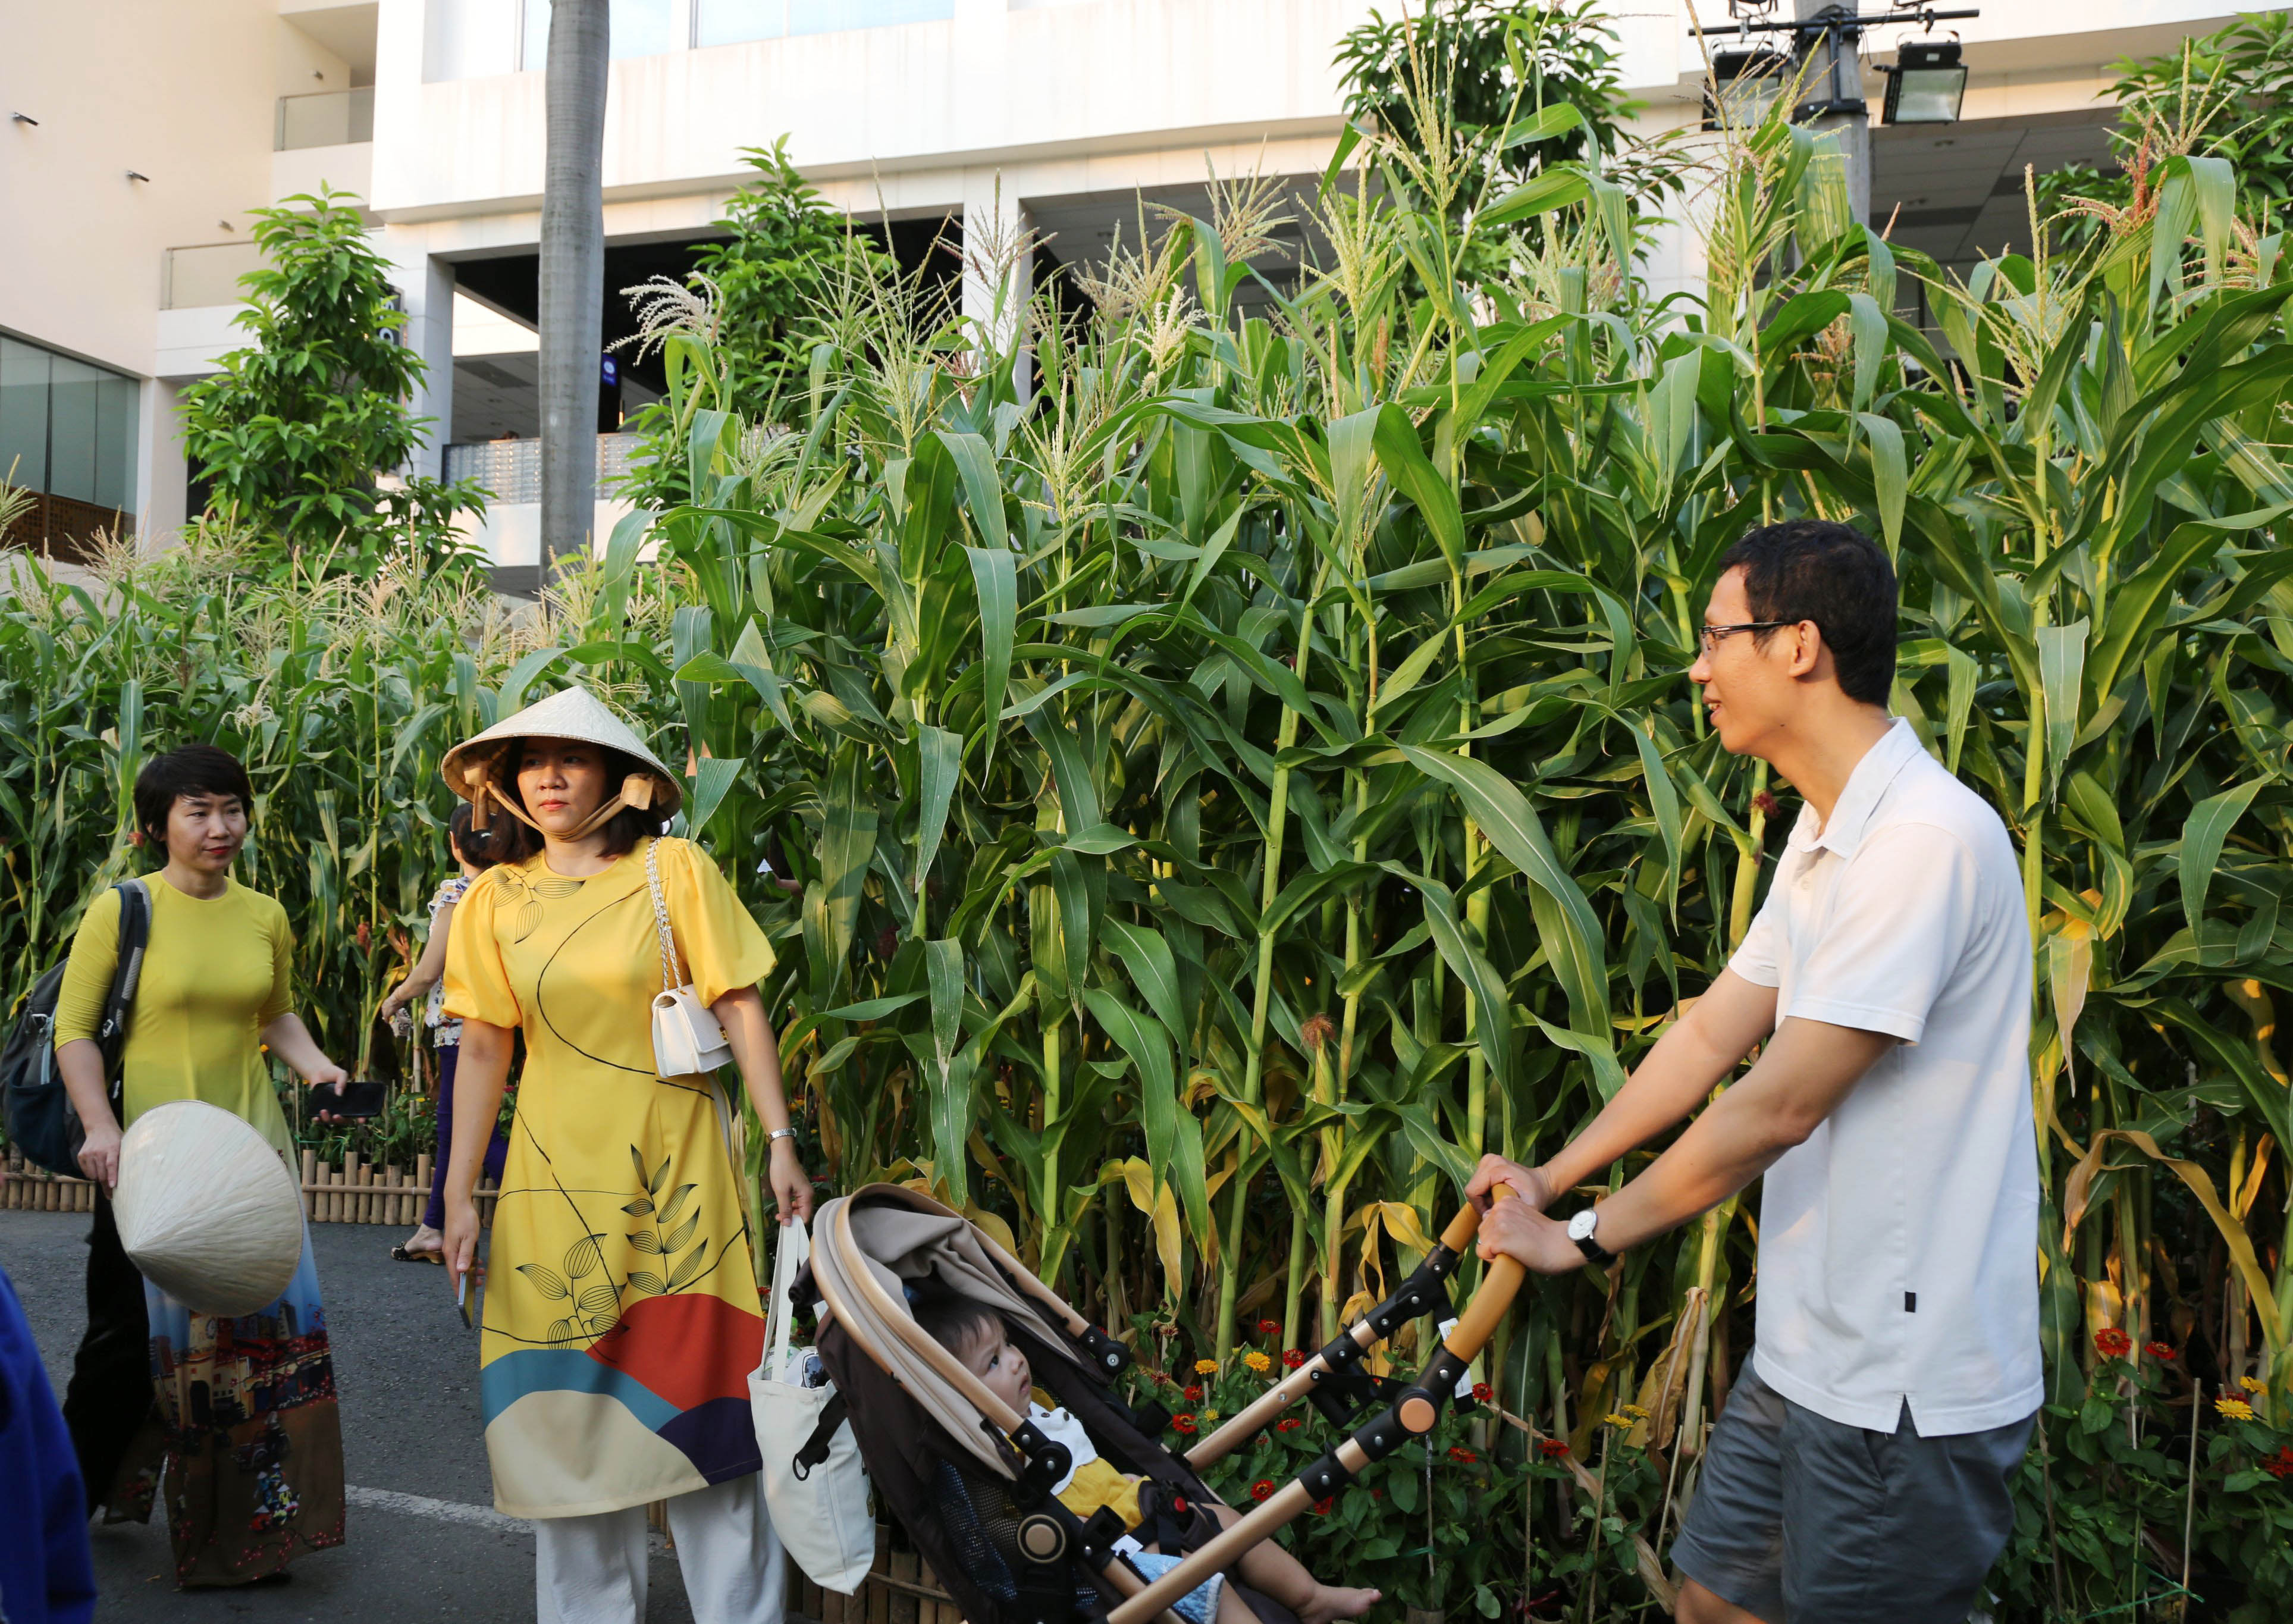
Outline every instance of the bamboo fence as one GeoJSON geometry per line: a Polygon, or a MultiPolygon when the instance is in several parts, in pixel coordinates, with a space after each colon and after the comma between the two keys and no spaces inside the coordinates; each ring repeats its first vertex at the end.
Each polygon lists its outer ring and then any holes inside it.
{"type": "MultiPolygon", "coordinates": [[[[412,1170],[373,1165],[353,1153],[339,1165],[320,1164],[313,1149],[302,1151],[300,1185],[304,1213],[310,1222],[409,1226],[418,1222],[427,1200],[433,1173],[432,1157],[422,1154],[412,1170]]],[[[0,1211],[93,1212],[94,1187],[89,1181],[55,1175],[28,1165],[12,1153],[0,1182],[0,1211]]],[[[478,1186],[477,1201],[482,1225],[490,1225],[498,1191],[491,1180],[478,1186]]]]}
{"type": "Polygon", "coordinates": [[[900,1548],[905,1542],[887,1525],[878,1524],[876,1560],[859,1590],[848,1597],[820,1587],[790,1563],[790,1612],[822,1624],[962,1624],[960,1609],[915,1550],[900,1548]]]}

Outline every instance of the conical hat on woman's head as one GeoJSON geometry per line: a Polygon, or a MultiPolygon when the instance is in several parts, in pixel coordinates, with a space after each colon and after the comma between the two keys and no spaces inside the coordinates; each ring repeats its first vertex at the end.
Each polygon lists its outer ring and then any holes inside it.
{"type": "MultiPolygon", "coordinates": [[[[520,739],[547,737],[571,739],[615,751],[652,770],[643,800],[629,793],[635,784],[625,783],[619,792],[625,804],[638,806],[664,820],[675,815],[681,805],[683,791],[679,779],[640,739],[635,731],[585,687],[571,686],[529,705],[448,751],[442,763],[442,774],[450,787],[482,814],[485,805],[479,793],[483,789],[490,799],[499,794],[502,781],[496,773],[501,753],[520,739]]],[[[516,811],[513,802],[501,802],[516,811]]]]}
{"type": "Polygon", "coordinates": [[[175,1100],[143,1112],[124,1134],[112,1205],[122,1246],[142,1274],[197,1313],[231,1318],[254,1313],[283,1295],[295,1274],[303,1250],[304,1222],[299,1190],[277,1150],[255,1129],[234,1113],[199,1100],[175,1100]]]}

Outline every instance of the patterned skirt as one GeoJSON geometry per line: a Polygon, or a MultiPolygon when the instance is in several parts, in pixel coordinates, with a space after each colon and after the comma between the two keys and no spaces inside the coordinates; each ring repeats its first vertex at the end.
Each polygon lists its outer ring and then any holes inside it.
{"type": "Polygon", "coordinates": [[[147,1518],[154,1493],[164,1488],[178,1582],[186,1587],[237,1586],[279,1571],[299,1553],[344,1543],[344,1479],[336,1393],[316,1270],[306,1229],[298,1268],[284,1295],[255,1313],[231,1320],[199,1314],[145,1280],[158,1433],[119,1512],[147,1518]]]}

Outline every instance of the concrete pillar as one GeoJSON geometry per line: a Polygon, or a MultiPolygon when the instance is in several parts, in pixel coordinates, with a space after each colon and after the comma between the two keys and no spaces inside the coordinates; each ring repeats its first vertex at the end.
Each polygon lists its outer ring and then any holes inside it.
{"type": "MultiPolygon", "coordinates": [[[[963,186],[963,250],[962,313],[984,329],[999,349],[1009,345],[1016,335],[1025,343],[1026,307],[1033,290],[1033,273],[1032,222],[1019,199],[1005,187],[1000,172],[968,171],[963,186]]],[[[1024,354],[1018,368],[1018,391],[1023,397],[1031,391],[1032,366],[1024,354]]]]}
{"type": "Polygon", "coordinates": [[[138,457],[135,499],[136,529],[146,551],[175,543],[187,519],[187,470],[179,399],[174,384],[157,378],[145,381],[139,391],[138,457]]]}
{"type": "Polygon", "coordinates": [[[420,354],[427,367],[427,378],[415,391],[409,403],[416,417],[433,419],[425,430],[425,437],[402,471],[410,476],[442,477],[444,447],[451,436],[453,376],[452,337],[454,277],[450,264],[429,255],[419,239],[401,244],[393,242],[393,231],[385,227],[379,248],[393,262],[393,280],[403,297],[407,319],[401,330],[401,340],[420,354]]]}
{"type": "MultiPolygon", "coordinates": [[[[1835,134],[1844,158],[1851,219],[1868,223],[1870,215],[1872,144],[1868,110],[1865,108],[1855,31],[1844,30],[1835,36],[1814,36],[1811,47],[1812,64],[1803,85],[1803,101],[1822,103],[1855,103],[1856,110],[1834,113],[1809,120],[1807,126],[1821,134],[1835,134]]],[[[1804,21],[1820,19],[1827,13],[1854,14],[1858,7],[1849,0],[1794,0],[1795,19],[1804,21]]]]}

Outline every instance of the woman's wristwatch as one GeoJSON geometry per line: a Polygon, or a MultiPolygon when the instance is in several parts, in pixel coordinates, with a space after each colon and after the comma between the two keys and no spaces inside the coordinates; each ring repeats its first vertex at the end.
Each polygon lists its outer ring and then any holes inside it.
{"type": "Polygon", "coordinates": [[[1587,1207],[1574,1214],[1566,1226],[1567,1234],[1590,1263],[1605,1267],[1615,1261],[1615,1255],[1601,1246],[1594,1237],[1598,1221],[1597,1207],[1587,1207]]]}

